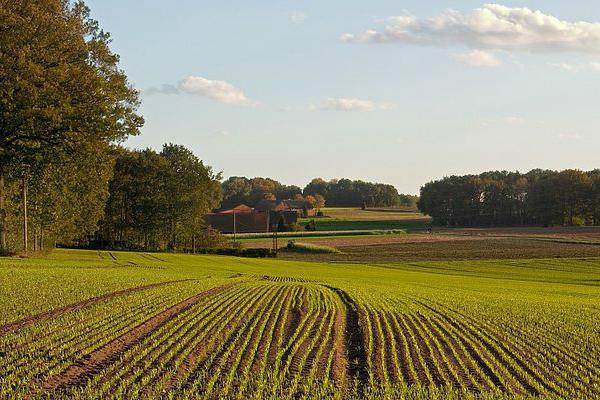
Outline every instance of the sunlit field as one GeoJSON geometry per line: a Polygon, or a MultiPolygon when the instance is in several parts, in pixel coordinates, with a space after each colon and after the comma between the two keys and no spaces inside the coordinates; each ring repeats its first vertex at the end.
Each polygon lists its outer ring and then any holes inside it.
{"type": "Polygon", "coordinates": [[[0,319],[0,397],[151,398],[358,398],[377,397],[398,398],[494,398],[538,396],[561,398],[597,398],[600,394],[600,258],[487,261],[452,261],[369,264],[337,264],[166,254],[57,250],[49,256],[30,259],[5,259],[0,261],[0,304],[3,310],[0,319]]]}

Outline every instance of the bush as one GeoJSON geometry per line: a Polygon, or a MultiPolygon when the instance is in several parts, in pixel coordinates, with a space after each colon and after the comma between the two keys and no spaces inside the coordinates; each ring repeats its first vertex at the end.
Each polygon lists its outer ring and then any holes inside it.
{"type": "Polygon", "coordinates": [[[311,220],[305,224],[305,230],[308,231],[316,231],[316,224],[314,220],[311,220]]]}

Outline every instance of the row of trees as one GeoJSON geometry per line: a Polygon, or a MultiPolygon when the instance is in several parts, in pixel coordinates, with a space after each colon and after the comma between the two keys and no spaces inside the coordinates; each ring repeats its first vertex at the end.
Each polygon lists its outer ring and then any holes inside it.
{"type": "Polygon", "coordinates": [[[67,242],[95,231],[108,197],[108,182],[112,172],[112,145],[138,133],[144,121],[137,113],[139,103],[138,92],[131,87],[124,72],[118,67],[119,57],[109,49],[110,38],[89,15],[89,10],[81,1],[53,0],[37,1],[15,0],[0,0],[0,253],[21,247],[26,251],[31,244],[36,248],[53,241],[67,242]]]}
{"type": "Polygon", "coordinates": [[[317,208],[323,207],[325,203],[331,207],[388,207],[399,206],[416,207],[417,196],[399,194],[393,185],[349,180],[345,179],[326,181],[320,178],[315,178],[303,189],[297,186],[284,185],[277,181],[269,178],[261,178],[231,177],[222,183],[223,199],[222,208],[231,208],[243,203],[253,207],[264,199],[272,199],[281,200],[290,199],[305,200],[317,208]]]}
{"type": "Polygon", "coordinates": [[[129,248],[139,247],[149,250],[167,249],[172,251],[181,250],[195,250],[200,232],[204,229],[203,216],[221,203],[220,175],[216,174],[189,150],[182,146],[165,143],[160,153],[150,149],[142,150],[119,149],[112,178],[109,187],[109,195],[98,239],[114,247],[120,244],[129,248]]]}
{"type": "Polygon", "coordinates": [[[379,183],[366,182],[358,180],[342,179],[335,179],[328,181],[319,178],[315,178],[304,188],[303,193],[306,195],[322,194],[330,207],[395,207],[399,206],[412,207],[416,207],[417,197],[409,195],[399,194],[396,188],[392,185],[379,183]]]}
{"type": "Polygon", "coordinates": [[[232,208],[240,204],[244,204],[254,207],[263,199],[274,200],[280,200],[293,199],[302,196],[302,191],[299,187],[292,185],[284,185],[277,181],[269,178],[256,177],[251,179],[244,177],[230,177],[222,183],[223,201],[221,207],[225,209],[232,208]]]}
{"type": "Polygon", "coordinates": [[[554,171],[536,169],[524,174],[517,172],[496,171],[483,173],[479,175],[453,176],[429,183],[422,187],[419,204],[419,209],[424,213],[433,217],[434,224],[446,226],[501,226],[524,225],[600,225],[600,170],[585,172],[577,170],[554,171]]]}

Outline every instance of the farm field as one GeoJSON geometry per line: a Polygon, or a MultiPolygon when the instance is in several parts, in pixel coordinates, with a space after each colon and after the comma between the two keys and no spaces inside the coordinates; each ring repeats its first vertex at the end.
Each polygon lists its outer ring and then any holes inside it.
{"type": "Polygon", "coordinates": [[[421,230],[425,229],[429,226],[430,218],[411,210],[403,210],[395,211],[371,209],[373,210],[365,210],[350,208],[326,208],[322,210],[326,216],[322,218],[311,218],[300,219],[299,223],[305,223],[314,219],[317,231],[338,231],[361,230],[398,230],[402,229],[413,230],[421,230]]]}
{"type": "MultiPolygon", "coordinates": [[[[317,261],[390,262],[401,260],[406,261],[494,259],[577,257],[600,257],[600,229],[586,228],[555,228],[549,229],[514,228],[510,229],[473,229],[469,230],[437,229],[432,233],[391,234],[356,236],[333,236],[325,237],[279,238],[279,246],[283,248],[291,240],[296,242],[331,247],[340,250],[341,254],[298,254],[284,250],[279,253],[279,258],[317,261]]],[[[272,239],[246,239],[240,241],[244,247],[271,247],[272,239]]]]}
{"type": "Polygon", "coordinates": [[[0,398],[273,398],[412,398],[562,398],[595,399],[600,395],[600,258],[397,262],[352,264],[145,253],[57,250],[48,256],[29,259],[0,259],[0,398]]]}

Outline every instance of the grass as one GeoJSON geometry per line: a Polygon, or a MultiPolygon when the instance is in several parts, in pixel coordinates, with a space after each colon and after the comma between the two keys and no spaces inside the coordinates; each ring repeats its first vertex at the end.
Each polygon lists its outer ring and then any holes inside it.
{"type": "Polygon", "coordinates": [[[600,258],[389,262],[354,264],[232,258],[234,257],[59,250],[44,257],[25,259],[0,259],[0,398],[237,398],[291,399],[296,398],[480,399],[547,398],[596,398],[600,397],[600,258]]]}
{"type": "Polygon", "coordinates": [[[333,247],[313,244],[309,243],[302,243],[294,242],[291,246],[289,245],[281,249],[286,252],[304,253],[319,254],[342,254],[339,250],[333,247]]]}
{"type": "MultiPolygon", "coordinates": [[[[364,230],[422,230],[427,229],[430,224],[430,219],[416,212],[412,212],[400,211],[396,212],[384,211],[372,211],[349,208],[326,208],[322,210],[326,216],[322,218],[315,218],[316,227],[317,231],[341,231],[364,230]]],[[[310,221],[312,218],[300,219],[301,224],[310,221]]]]}
{"type": "MultiPolygon", "coordinates": [[[[288,232],[277,232],[278,237],[287,238],[304,238],[327,237],[346,237],[359,236],[382,235],[398,235],[405,234],[406,230],[351,230],[343,231],[310,231],[288,232]]],[[[273,238],[273,233],[245,233],[243,234],[236,234],[236,239],[240,240],[273,238]]],[[[233,234],[226,234],[226,237],[233,238],[233,234]]]]}

